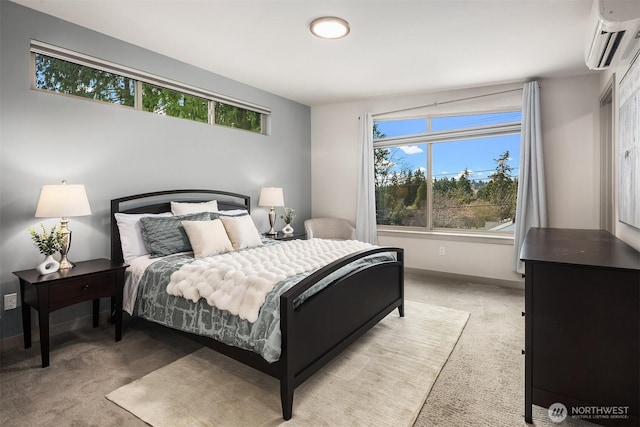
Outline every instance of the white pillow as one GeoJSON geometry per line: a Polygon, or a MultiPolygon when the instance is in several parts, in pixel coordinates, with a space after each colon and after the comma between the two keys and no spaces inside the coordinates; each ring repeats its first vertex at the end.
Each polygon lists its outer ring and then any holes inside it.
{"type": "Polygon", "coordinates": [[[205,202],[174,202],[170,202],[172,214],[176,216],[196,213],[209,212],[218,212],[218,205],[216,200],[205,202]]]}
{"type": "Polygon", "coordinates": [[[232,244],[228,237],[223,224],[221,220],[216,219],[209,221],[181,221],[189,239],[195,258],[202,258],[234,250],[232,244]]]}
{"type": "Polygon", "coordinates": [[[250,215],[243,215],[239,216],[220,216],[220,219],[224,225],[225,229],[234,249],[240,249],[262,245],[260,235],[250,215]]]}
{"type": "Polygon", "coordinates": [[[128,263],[132,260],[140,256],[150,254],[142,237],[142,232],[139,220],[143,217],[170,217],[173,215],[169,212],[157,214],[132,214],[116,213],[114,214],[119,230],[124,261],[128,263]]]}

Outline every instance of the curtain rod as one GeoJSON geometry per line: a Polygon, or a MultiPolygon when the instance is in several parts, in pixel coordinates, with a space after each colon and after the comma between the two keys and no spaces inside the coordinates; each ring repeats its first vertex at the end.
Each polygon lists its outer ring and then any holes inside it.
{"type": "Polygon", "coordinates": [[[486,94],[456,99],[440,102],[436,101],[430,104],[423,105],[401,109],[378,113],[372,114],[372,117],[389,114],[418,109],[430,107],[436,107],[440,105],[475,99],[485,97],[523,90],[523,88],[514,89],[497,92],[486,94]]]}

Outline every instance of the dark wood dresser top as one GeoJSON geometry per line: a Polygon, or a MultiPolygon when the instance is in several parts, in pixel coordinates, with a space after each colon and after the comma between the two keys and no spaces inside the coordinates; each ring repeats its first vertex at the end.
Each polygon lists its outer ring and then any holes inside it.
{"type": "Polygon", "coordinates": [[[640,253],[630,246],[607,231],[601,230],[542,228],[531,228],[524,241],[520,257],[523,261],[532,261],[603,267],[630,270],[640,270],[640,253]]]}

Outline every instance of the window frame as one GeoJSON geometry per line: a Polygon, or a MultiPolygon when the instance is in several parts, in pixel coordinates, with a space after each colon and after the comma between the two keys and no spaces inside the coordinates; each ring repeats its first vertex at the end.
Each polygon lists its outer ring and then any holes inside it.
{"type": "Polygon", "coordinates": [[[427,214],[427,223],[426,227],[380,224],[376,224],[378,232],[382,235],[404,236],[423,237],[429,236],[453,238],[476,238],[509,244],[513,242],[514,232],[500,232],[458,228],[433,228],[433,158],[432,147],[436,144],[463,140],[521,134],[522,120],[500,124],[479,126],[433,132],[431,128],[432,118],[441,117],[455,117],[468,115],[495,114],[511,112],[521,112],[521,106],[514,106],[495,109],[469,112],[461,112],[442,114],[434,114],[400,117],[396,116],[387,118],[374,119],[374,124],[379,122],[426,118],[427,122],[427,129],[425,133],[373,139],[373,149],[382,148],[395,148],[408,145],[425,144],[427,149],[425,154],[426,162],[427,196],[426,206],[427,214]]]}
{"type": "MultiPolygon", "coordinates": [[[[82,97],[72,94],[62,93],[36,87],[36,72],[35,55],[39,54],[83,66],[129,78],[135,81],[135,101],[133,107],[89,98],[83,98],[86,100],[131,108],[144,112],[142,98],[143,94],[142,85],[147,84],[160,88],[178,92],[183,94],[208,100],[208,124],[226,127],[250,132],[254,134],[267,135],[268,122],[271,114],[271,109],[261,105],[244,101],[215,92],[200,88],[122,65],[63,48],[44,42],[32,39],[30,43],[30,55],[31,89],[33,90],[78,98],[82,97]],[[242,128],[215,123],[214,107],[216,102],[232,106],[260,114],[260,132],[242,128]]],[[[197,123],[204,123],[198,121],[192,120],[197,123]]]]}

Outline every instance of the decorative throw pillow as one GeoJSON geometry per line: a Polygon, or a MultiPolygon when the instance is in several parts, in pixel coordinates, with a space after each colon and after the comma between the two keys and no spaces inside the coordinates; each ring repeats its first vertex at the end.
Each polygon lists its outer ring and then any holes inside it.
{"type": "Polygon", "coordinates": [[[187,235],[181,223],[182,220],[205,221],[209,221],[210,217],[209,213],[198,213],[193,214],[163,218],[150,218],[144,217],[140,219],[143,239],[148,250],[151,258],[160,257],[180,252],[191,251],[192,249],[187,235]]]}
{"type": "Polygon", "coordinates": [[[216,200],[205,202],[170,202],[171,210],[174,215],[182,215],[198,213],[205,212],[218,212],[218,205],[216,200]]]}
{"type": "Polygon", "coordinates": [[[224,225],[228,236],[235,250],[262,245],[260,235],[250,215],[230,216],[221,215],[220,219],[224,225]]]}
{"type": "Polygon", "coordinates": [[[221,219],[215,219],[210,221],[181,221],[188,236],[195,258],[202,258],[234,250],[232,244],[228,237],[221,219]]]}
{"type": "Polygon", "coordinates": [[[114,213],[119,232],[124,261],[128,263],[137,257],[149,254],[148,250],[143,239],[140,221],[141,217],[172,217],[170,212],[156,214],[134,214],[114,213]]]}

